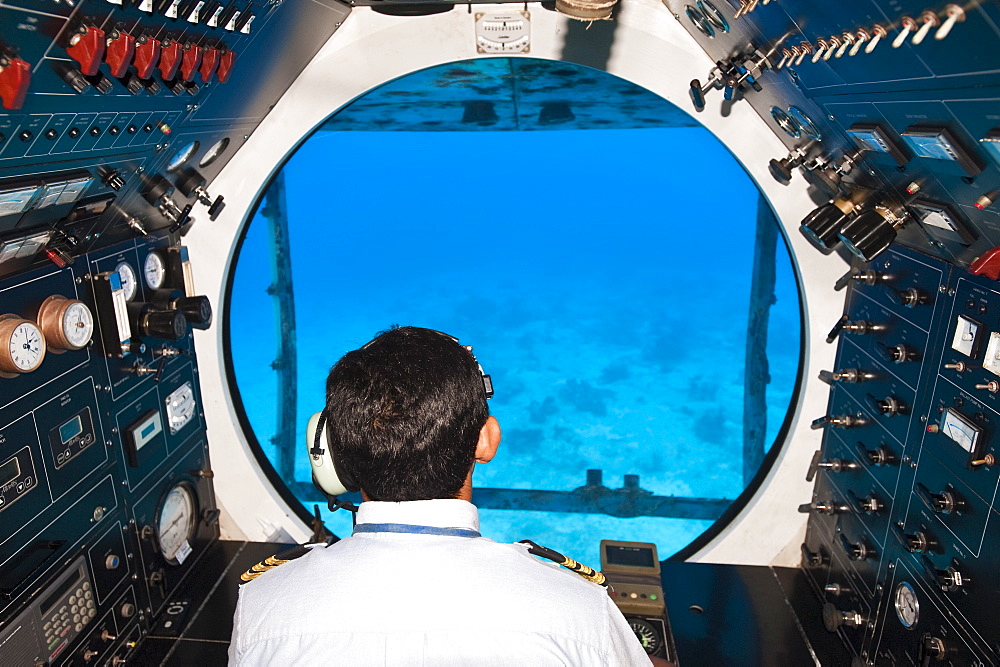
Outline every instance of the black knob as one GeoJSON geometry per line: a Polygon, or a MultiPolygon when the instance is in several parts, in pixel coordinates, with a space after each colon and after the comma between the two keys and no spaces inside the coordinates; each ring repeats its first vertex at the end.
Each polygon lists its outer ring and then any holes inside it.
{"type": "Polygon", "coordinates": [[[881,466],[894,464],[896,460],[895,456],[889,448],[883,444],[873,450],[869,450],[864,443],[858,442],[856,447],[862,461],[870,465],[881,466]]]}
{"type": "Polygon", "coordinates": [[[866,401],[870,408],[877,413],[890,417],[900,414],[906,414],[906,406],[901,400],[894,396],[889,396],[884,399],[879,399],[871,394],[867,394],[866,401]]]}
{"type": "MultiPolygon", "coordinates": [[[[827,204],[814,210],[800,222],[800,230],[803,234],[812,244],[825,253],[829,253],[840,241],[838,234],[847,222],[849,216],[833,204],[827,204]]],[[[771,163],[773,176],[776,164],[781,164],[772,159],[771,163]]]]}
{"type": "Polygon", "coordinates": [[[838,234],[839,238],[852,253],[866,261],[871,261],[889,246],[896,237],[896,229],[881,214],[873,209],[861,214],[845,224],[838,234]]]}
{"type": "Polygon", "coordinates": [[[928,533],[923,530],[918,531],[913,534],[904,533],[903,526],[897,523],[893,523],[891,527],[893,535],[900,544],[910,553],[926,553],[934,549],[938,546],[938,542],[928,533]]]}
{"type": "Polygon", "coordinates": [[[702,91],[702,83],[697,79],[693,79],[689,85],[689,95],[696,110],[697,111],[703,111],[706,103],[704,95],[702,91]]]}
{"type": "Polygon", "coordinates": [[[158,174],[146,175],[140,175],[143,184],[142,191],[143,198],[152,205],[156,206],[162,198],[168,196],[173,192],[174,188],[166,178],[158,174]]]}
{"type": "Polygon", "coordinates": [[[212,306],[207,296],[194,296],[175,299],[174,304],[183,314],[187,321],[193,328],[202,329],[208,329],[212,323],[213,317],[212,306]]]}
{"type": "Polygon", "coordinates": [[[878,349],[883,358],[887,361],[898,363],[903,363],[916,360],[919,356],[917,351],[905,344],[900,344],[893,346],[889,346],[879,343],[878,349]]]}
{"type": "Polygon", "coordinates": [[[899,290],[888,287],[888,294],[890,298],[895,304],[910,308],[920,305],[926,304],[929,300],[926,294],[915,288],[912,287],[904,290],[899,290]]]}
{"type": "Polygon", "coordinates": [[[842,611],[830,602],[824,604],[822,612],[824,627],[830,632],[836,632],[841,626],[854,627],[859,627],[864,623],[864,619],[861,614],[855,611],[842,611]]]}
{"type": "Polygon", "coordinates": [[[204,186],[207,182],[204,176],[192,167],[185,167],[180,169],[175,180],[178,190],[187,197],[191,197],[196,196],[196,190],[204,186]]]}
{"type": "Polygon", "coordinates": [[[183,314],[177,310],[169,310],[153,308],[147,308],[140,315],[138,319],[138,328],[140,335],[170,340],[179,340],[187,334],[187,322],[183,314]]]}

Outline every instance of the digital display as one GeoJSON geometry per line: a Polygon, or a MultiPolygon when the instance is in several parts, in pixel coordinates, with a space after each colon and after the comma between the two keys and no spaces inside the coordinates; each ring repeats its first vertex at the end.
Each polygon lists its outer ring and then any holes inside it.
{"type": "Polygon", "coordinates": [[[982,430],[970,422],[963,416],[951,409],[947,409],[943,416],[941,424],[941,432],[947,436],[971,454],[975,454],[978,446],[982,430]]]}
{"type": "Polygon", "coordinates": [[[42,615],[44,616],[62,597],[69,590],[79,581],[79,570],[76,571],[77,576],[73,576],[69,577],[56,588],[41,604],[42,615]]]}
{"type": "Polygon", "coordinates": [[[135,447],[136,451],[141,450],[153,437],[161,432],[162,428],[162,424],[159,411],[157,411],[147,416],[133,428],[133,435],[135,442],[135,447]]]}
{"type": "Polygon", "coordinates": [[[856,123],[847,130],[859,147],[864,150],[888,155],[900,165],[905,164],[909,158],[905,149],[899,142],[895,134],[891,134],[875,123],[856,123]]]}
{"type": "Polygon", "coordinates": [[[613,565],[620,565],[636,567],[645,567],[650,568],[654,567],[653,549],[646,548],[622,546],[616,545],[605,545],[605,551],[606,563],[613,565]]]}
{"type": "Polygon", "coordinates": [[[976,154],[963,148],[954,134],[948,129],[944,127],[919,127],[913,126],[901,134],[903,138],[916,155],[926,158],[951,161],[958,163],[970,176],[974,176],[982,171],[984,164],[981,158],[976,154]]]}
{"type": "Polygon", "coordinates": [[[65,444],[81,434],[83,431],[83,427],[81,417],[78,415],[59,427],[59,434],[61,442],[65,444]]]}
{"type": "Polygon", "coordinates": [[[18,459],[15,457],[0,465],[0,487],[20,477],[20,467],[18,459]]]}
{"type": "Polygon", "coordinates": [[[876,128],[864,130],[861,129],[849,131],[861,148],[867,150],[885,153],[889,153],[890,149],[889,145],[880,131],[876,128]]]}

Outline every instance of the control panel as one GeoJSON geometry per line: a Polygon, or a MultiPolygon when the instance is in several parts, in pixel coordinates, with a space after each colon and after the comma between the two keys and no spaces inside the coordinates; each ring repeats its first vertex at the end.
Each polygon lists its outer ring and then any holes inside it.
{"type": "Polygon", "coordinates": [[[860,664],[996,664],[1000,659],[1000,625],[991,610],[1000,589],[1000,562],[993,546],[998,536],[997,494],[1000,469],[994,435],[1000,422],[996,361],[1000,338],[1000,283],[895,245],[873,261],[853,267],[840,282],[847,287],[847,309],[830,334],[840,339],[835,367],[820,376],[831,385],[828,413],[812,423],[825,430],[822,448],[815,454],[807,479],[816,479],[813,497],[799,509],[810,514],[806,542],[802,545],[803,565],[818,596],[813,616],[821,615],[826,629],[841,636],[860,664]]]}

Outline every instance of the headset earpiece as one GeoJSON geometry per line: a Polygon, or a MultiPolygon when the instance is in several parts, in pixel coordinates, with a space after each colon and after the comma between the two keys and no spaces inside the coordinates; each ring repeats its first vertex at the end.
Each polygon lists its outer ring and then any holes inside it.
{"type": "Polygon", "coordinates": [[[322,491],[330,496],[336,496],[349,492],[359,491],[359,488],[351,477],[337,463],[329,444],[325,411],[313,414],[307,423],[306,437],[307,454],[311,465],[314,484],[322,491]]]}

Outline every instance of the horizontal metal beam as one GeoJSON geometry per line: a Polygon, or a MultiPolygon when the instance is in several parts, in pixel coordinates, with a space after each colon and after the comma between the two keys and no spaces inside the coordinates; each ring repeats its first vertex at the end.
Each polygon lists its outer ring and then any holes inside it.
{"type": "MultiPolygon", "coordinates": [[[[731,499],[675,496],[658,496],[636,487],[626,487],[619,489],[611,489],[602,485],[589,485],[570,491],[493,488],[475,488],[473,492],[475,505],[481,509],[494,509],[596,514],[603,514],[624,518],[632,518],[642,516],[705,520],[717,520],[733,501],[731,499]]],[[[304,503],[319,503],[326,506],[326,498],[310,483],[298,482],[293,485],[293,492],[304,503]]],[[[339,498],[357,503],[361,500],[359,494],[347,494],[339,498]]]]}

